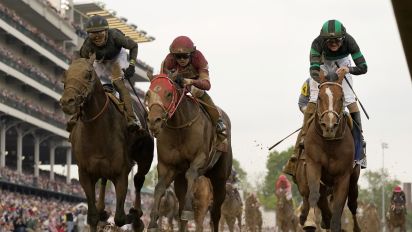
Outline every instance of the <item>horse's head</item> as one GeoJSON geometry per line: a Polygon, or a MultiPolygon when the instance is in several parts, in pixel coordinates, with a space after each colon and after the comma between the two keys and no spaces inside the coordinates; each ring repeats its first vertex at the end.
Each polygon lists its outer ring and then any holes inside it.
{"type": "Polygon", "coordinates": [[[74,60],[65,73],[63,81],[64,85],[64,91],[62,96],[60,100],[60,104],[63,111],[67,114],[71,115],[79,112],[86,100],[90,98],[92,92],[93,92],[96,80],[96,74],[93,68],[93,64],[95,57],[94,55],[89,59],[81,58],[74,60]]]}
{"type": "Polygon", "coordinates": [[[344,78],[344,73],[342,72],[338,74],[337,80],[333,80],[327,79],[324,75],[323,70],[320,73],[320,79],[319,92],[317,106],[317,110],[318,122],[321,128],[323,137],[329,139],[334,138],[339,127],[343,114],[344,107],[343,106],[343,95],[342,82],[344,78]]]}
{"type": "Polygon", "coordinates": [[[149,128],[152,132],[155,137],[158,135],[165,122],[170,118],[171,118],[177,107],[180,95],[174,82],[165,74],[160,74],[148,78],[151,78],[151,83],[149,89],[146,94],[145,99],[145,104],[148,109],[148,114],[147,121],[149,128]]]}

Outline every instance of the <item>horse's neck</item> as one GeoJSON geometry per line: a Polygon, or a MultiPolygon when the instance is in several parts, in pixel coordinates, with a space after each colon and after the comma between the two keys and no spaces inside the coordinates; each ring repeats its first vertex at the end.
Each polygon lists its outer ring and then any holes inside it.
{"type": "MultiPolygon", "coordinates": [[[[107,99],[106,94],[100,82],[96,82],[95,84],[93,93],[91,95],[90,99],[88,99],[85,103],[83,107],[82,112],[84,119],[89,120],[93,118],[97,115],[104,109],[107,99]]],[[[104,116],[105,115],[101,115],[100,117],[104,116]]]]}
{"type": "Polygon", "coordinates": [[[186,96],[185,96],[177,107],[176,111],[169,121],[169,125],[173,126],[177,126],[182,125],[194,119],[199,112],[198,106],[195,103],[190,97],[186,96]]]}

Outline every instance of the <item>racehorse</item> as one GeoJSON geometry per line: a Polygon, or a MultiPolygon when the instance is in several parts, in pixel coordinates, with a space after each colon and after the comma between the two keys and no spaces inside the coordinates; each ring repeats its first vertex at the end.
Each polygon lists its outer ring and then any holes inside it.
{"type": "Polygon", "coordinates": [[[160,199],[167,187],[174,180],[176,194],[179,200],[179,216],[186,221],[194,218],[193,207],[194,181],[202,175],[210,179],[213,187],[213,205],[211,211],[211,219],[213,223],[214,231],[218,231],[218,224],[220,217],[220,208],[225,196],[225,183],[231,172],[232,159],[230,121],[226,113],[222,111],[222,116],[227,126],[227,145],[225,149],[216,150],[216,129],[206,112],[201,108],[196,100],[186,94],[186,88],[181,88],[164,73],[150,77],[151,83],[145,98],[145,103],[149,111],[147,120],[149,128],[157,139],[157,145],[158,163],[157,168],[159,179],[154,191],[154,202],[150,216],[149,231],[158,231],[157,219],[160,199]]]}
{"type": "Polygon", "coordinates": [[[160,220],[159,227],[162,228],[162,217],[166,217],[168,221],[168,231],[174,231],[173,226],[173,220],[174,218],[177,222],[178,220],[178,208],[179,208],[178,204],[178,200],[174,192],[173,188],[170,185],[166,190],[165,194],[164,195],[161,199],[159,211],[160,220]]]}
{"type": "Polygon", "coordinates": [[[234,184],[227,183],[226,186],[226,194],[225,199],[221,207],[222,217],[220,221],[220,228],[223,232],[224,222],[228,223],[227,224],[230,232],[234,232],[234,226],[237,218],[238,223],[239,231],[241,231],[242,224],[242,215],[243,205],[242,201],[236,196],[239,194],[237,189],[232,185],[234,184]]]}
{"type": "Polygon", "coordinates": [[[298,218],[295,216],[292,201],[287,199],[287,195],[285,191],[283,191],[278,194],[277,195],[277,200],[275,209],[276,211],[276,224],[279,229],[281,229],[277,231],[281,231],[290,232],[290,231],[294,232],[296,231],[296,227],[298,223],[298,218]]]}
{"type": "Polygon", "coordinates": [[[399,195],[401,194],[395,194],[393,198],[393,200],[392,204],[391,204],[387,214],[387,225],[390,232],[395,231],[396,228],[400,228],[400,232],[406,232],[405,221],[406,223],[406,213],[405,202],[404,198],[399,195]]]}
{"type": "Polygon", "coordinates": [[[320,81],[317,108],[313,121],[308,128],[306,137],[304,141],[304,149],[303,158],[300,159],[297,166],[296,182],[300,193],[303,198],[303,206],[299,221],[306,231],[315,231],[316,227],[315,218],[315,209],[317,206],[321,209],[322,217],[322,228],[329,229],[333,232],[341,231],[341,218],[344,205],[348,198],[348,206],[352,214],[354,225],[353,231],[358,232],[360,229],[356,217],[358,190],[357,182],[359,177],[360,171],[359,165],[354,166],[354,157],[355,153],[354,142],[344,111],[343,102],[343,94],[342,83],[344,76],[343,72],[338,73],[338,79],[334,81],[326,79],[322,70],[320,73],[320,81]],[[332,194],[331,209],[329,207],[328,194],[327,189],[330,188],[332,194]]]}
{"type": "Polygon", "coordinates": [[[375,204],[373,203],[370,203],[366,204],[360,205],[361,212],[360,214],[359,223],[361,227],[362,232],[372,232],[379,231],[381,225],[377,209],[375,204]]]}
{"type": "Polygon", "coordinates": [[[262,214],[259,208],[260,206],[255,194],[248,194],[250,195],[246,198],[245,209],[245,218],[247,231],[254,232],[261,232],[262,230],[262,222],[263,224],[262,214]]]}
{"type": "MultiPolygon", "coordinates": [[[[105,218],[104,203],[104,196],[107,179],[113,182],[116,190],[116,210],[114,220],[117,226],[123,226],[128,220],[132,220],[134,229],[143,231],[144,225],[140,218],[142,214],[140,198],[140,191],[143,185],[146,173],[149,171],[153,158],[154,142],[149,133],[143,134],[127,131],[127,123],[124,115],[110,99],[99,79],[93,67],[95,54],[89,60],[82,58],[74,60],[65,73],[64,80],[64,91],[60,101],[63,111],[70,115],[77,114],[79,119],[72,131],[70,137],[73,153],[77,161],[80,183],[86,195],[88,208],[87,220],[92,232],[96,231],[98,221],[105,218]],[[128,175],[135,161],[138,165],[138,171],[134,177],[134,184],[136,191],[134,207],[130,209],[128,217],[125,216],[124,205],[128,183],[128,175]],[[96,206],[95,184],[101,177],[101,182],[99,198],[96,206]]],[[[121,76],[120,66],[114,65],[112,75],[117,77],[121,76]]],[[[144,124],[144,119],[142,115],[140,119],[144,124]]]]}

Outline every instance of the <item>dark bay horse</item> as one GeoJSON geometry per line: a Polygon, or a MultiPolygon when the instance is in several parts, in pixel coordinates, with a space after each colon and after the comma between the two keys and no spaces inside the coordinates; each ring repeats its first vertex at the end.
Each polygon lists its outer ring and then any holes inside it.
{"type": "Polygon", "coordinates": [[[224,222],[226,222],[228,226],[230,232],[234,232],[234,226],[237,218],[238,223],[239,231],[241,231],[242,223],[242,218],[243,204],[241,200],[237,198],[237,193],[234,191],[238,191],[232,184],[228,183],[226,185],[226,196],[221,208],[222,216],[220,223],[221,223],[221,231],[223,231],[224,222]]]}
{"type": "Polygon", "coordinates": [[[260,208],[260,205],[257,198],[255,194],[248,194],[250,195],[246,198],[245,205],[245,218],[247,231],[254,232],[261,232],[262,230],[262,226],[263,222],[262,213],[259,208],[260,208]]]}
{"type": "Polygon", "coordinates": [[[177,222],[179,220],[178,217],[178,208],[179,210],[178,200],[172,187],[170,185],[169,188],[167,188],[165,193],[163,197],[161,198],[159,210],[160,219],[160,223],[159,225],[161,229],[162,227],[162,221],[163,221],[161,217],[166,217],[168,222],[168,226],[167,231],[174,231],[173,226],[173,220],[174,218],[177,222]]]}
{"type": "Polygon", "coordinates": [[[406,228],[405,226],[406,220],[406,216],[405,199],[399,194],[394,194],[391,205],[390,206],[388,210],[387,217],[387,223],[389,232],[395,231],[396,227],[397,228],[401,229],[398,231],[402,232],[406,232],[406,228]]]}
{"type": "MultiPolygon", "coordinates": [[[[94,56],[89,60],[81,58],[74,60],[65,73],[64,82],[64,91],[60,101],[63,111],[70,115],[75,114],[79,115],[79,119],[72,131],[70,137],[70,141],[72,145],[72,151],[76,159],[79,170],[79,177],[80,183],[86,194],[88,207],[88,215],[87,219],[92,231],[96,231],[97,223],[104,213],[104,196],[106,183],[109,179],[114,183],[116,194],[116,210],[114,220],[117,226],[123,226],[127,220],[131,220],[135,229],[141,231],[144,226],[140,218],[142,214],[140,197],[140,193],[146,174],[149,170],[153,159],[154,142],[149,133],[137,135],[133,132],[127,132],[127,124],[124,114],[118,110],[115,104],[110,100],[93,68],[94,56]],[[127,218],[124,209],[124,205],[128,184],[128,175],[135,162],[138,164],[138,171],[134,177],[134,184],[136,191],[134,206],[127,218]],[[96,206],[95,186],[98,179],[102,179],[101,184],[99,198],[96,206]]],[[[116,77],[122,76],[119,65],[114,65],[112,75],[116,77]]],[[[142,117],[140,122],[145,122],[142,117]]]]}
{"type": "Polygon", "coordinates": [[[154,203],[150,216],[149,231],[158,231],[157,223],[160,198],[173,180],[176,194],[179,200],[179,213],[181,218],[186,221],[194,218],[193,206],[194,182],[201,174],[210,179],[213,187],[213,205],[211,211],[211,219],[213,223],[214,231],[218,231],[221,206],[225,196],[225,183],[231,172],[232,158],[230,121],[226,113],[222,112],[222,116],[227,126],[227,149],[219,151],[214,148],[216,139],[215,128],[206,112],[202,110],[197,101],[188,95],[164,74],[151,77],[151,84],[145,98],[145,103],[149,110],[147,119],[149,128],[157,139],[157,147],[158,163],[157,168],[159,180],[155,188],[154,203]]]}
{"type": "Polygon", "coordinates": [[[322,228],[329,229],[333,232],[341,232],[341,218],[346,199],[354,221],[354,232],[360,231],[356,217],[358,190],[357,182],[359,177],[360,171],[359,165],[354,166],[354,158],[355,152],[354,141],[344,113],[342,81],[344,77],[344,72],[339,72],[337,81],[330,81],[325,79],[323,72],[320,72],[321,81],[319,87],[319,91],[316,114],[308,129],[304,144],[304,154],[305,160],[300,160],[297,169],[296,181],[300,192],[303,198],[303,206],[299,221],[306,231],[315,231],[316,227],[315,220],[315,209],[317,206],[321,209],[322,217],[322,228]],[[332,195],[331,206],[331,210],[329,207],[328,194],[329,188],[332,195]]]}
{"type": "Polygon", "coordinates": [[[298,218],[295,216],[294,211],[293,204],[291,200],[292,199],[287,199],[287,195],[285,191],[283,191],[276,195],[277,197],[276,208],[275,206],[276,214],[276,224],[279,230],[277,231],[294,232],[295,232],[298,222],[298,218]]]}

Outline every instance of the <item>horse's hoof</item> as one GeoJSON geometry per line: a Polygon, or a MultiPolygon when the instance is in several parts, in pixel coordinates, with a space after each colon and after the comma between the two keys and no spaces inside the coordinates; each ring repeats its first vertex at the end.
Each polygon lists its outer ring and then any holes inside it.
{"type": "Polygon", "coordinates": [[[144,230],[144,224],[142,220],[138,219],[139,220],[134,220],[132,223],[132,227],[134,232],[143,232],[144,230]]]}
{"type": "Polygon", "coordinates": [[[103,212],[99,213],[99,221],[101,221],[105,222],[109,219],[110,215],[110,213],[104,210],[103,212]]]}
{"type": "Polygon", "coordinates": [[[182,220],[188,221],[190,220],[194,220],[194,213],[195,212],[191,211],[184,210],[183,212],[182,210],[181,219],[182,220]]]}
{"type": "Polygon", "coordinates": [[[316,227],[306,227],[308,228],[303,228],[305,232],[316,232],[316,227]]]}

